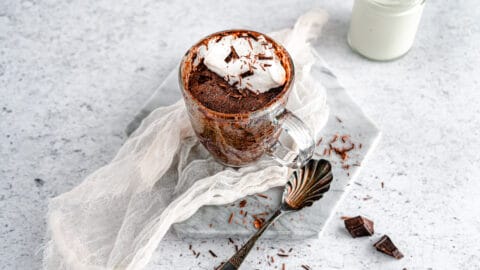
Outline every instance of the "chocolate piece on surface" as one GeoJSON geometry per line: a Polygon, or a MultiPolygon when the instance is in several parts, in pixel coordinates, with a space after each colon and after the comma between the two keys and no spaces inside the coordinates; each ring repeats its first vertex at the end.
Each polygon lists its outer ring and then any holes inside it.
{"type": "Polygon", "coordinates": [[[357,217],[353,217],[345,219],[344,222],[346,228],[353,238],[365,236],[369,236],[373,235],[374,231],[374,225],[373,221],[361,216],[355,216],[357,217]]]}
{"type": "Polygon", "coordinates": [[[404,256],[399,250],[393,243],[390,238],[386,235],[383,235],[381,239],[374,244],[374,247],[379,251],[383,253],[391,256],[397,259],[400,259],[404,257],[404,256]]]}

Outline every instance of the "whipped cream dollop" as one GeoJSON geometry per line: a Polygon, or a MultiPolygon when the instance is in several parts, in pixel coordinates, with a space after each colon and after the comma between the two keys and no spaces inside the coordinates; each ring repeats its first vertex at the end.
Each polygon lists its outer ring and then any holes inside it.
{"type": "Polygon", "coordinates": [[[279,58],[275,53],[275,49],[272,43],[267,41],[265,37],[261,35],[257,37],[245,34],[234,34],[210,39],[207,44],[200,46],[198,52],[197,57],[194,61],[194,65],[198,65],[202,59],[206,67],[213,72],[222,77],[231,85],[233,85],[238,89],[247,89],[256,93],[263,93],[275,88],[283,85],[286,80],[286,72],[279,58]]]}

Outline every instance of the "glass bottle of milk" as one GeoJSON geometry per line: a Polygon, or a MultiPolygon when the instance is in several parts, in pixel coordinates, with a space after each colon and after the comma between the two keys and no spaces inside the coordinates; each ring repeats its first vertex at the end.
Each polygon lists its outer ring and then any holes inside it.
{"type": "Polygon", "coordinates": [[[355,0],[353,8],[348,36],[348,42],[351,48],[367,58],[374,60],[385,61],[395,59],[404,55],[412,46],[425,3],[425,0],[355,0]]]}

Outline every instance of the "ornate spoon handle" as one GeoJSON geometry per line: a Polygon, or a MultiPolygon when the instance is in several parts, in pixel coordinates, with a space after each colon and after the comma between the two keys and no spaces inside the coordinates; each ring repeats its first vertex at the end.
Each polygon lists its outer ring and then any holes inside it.
{"type": "Polygon", "coordinates": [[[216,270],[237,270],[240,266],[251,250],[256,242],[267,228],[284,213],[281,209],[277,209],[275,213],[270,217],[256,233],[250,237],[250,238],[227,262],[216,270]]]}

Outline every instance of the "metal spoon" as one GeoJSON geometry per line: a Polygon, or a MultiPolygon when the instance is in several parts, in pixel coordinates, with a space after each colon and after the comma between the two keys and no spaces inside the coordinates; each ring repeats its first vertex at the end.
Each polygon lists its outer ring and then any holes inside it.
{"type": "Polygon", "coordinates": [[[328,191],[333,177],[331,171],[331,164],[326,160],[312,160],[305,165],[293,173],[285,187],[281,204],[275,212],[251,238],[225,263],[216,270],[234,270],[238,269],[256,242],[264,232],[268,229],[271,224],[281,216],[286,213],[298,211],[305,207],[310,206],[316,201],[322,198],[324,193],[328,191]]]}

